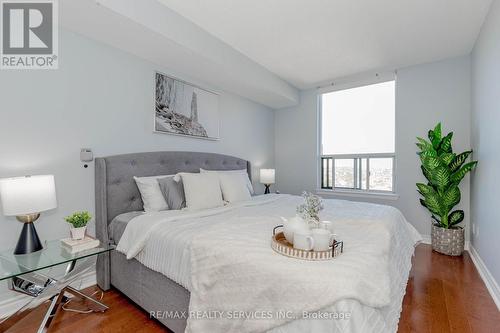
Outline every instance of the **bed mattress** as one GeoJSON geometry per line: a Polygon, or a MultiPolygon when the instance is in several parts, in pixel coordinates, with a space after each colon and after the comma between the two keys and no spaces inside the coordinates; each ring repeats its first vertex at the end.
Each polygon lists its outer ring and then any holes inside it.
{"type": "MultiPolygon", "coordinates": [[[[268,206],[259,204],[260,197],[252,198],[253,204],[236,207],[226,207],[213,212],[200,212],[168,211],[144,214],[137,212],[123,214],[114,219],[109,228],[113,239],[119,244],[118,250],[130,258],[134,258],[150,269],[160,273],[191,291],[192,287],[191,264],[191,248],[193,240],[209,225],[223,224],[230,220],[245,220],[247,214],[279,218],[278,214],[289,216],[294,214],[295,206],[291,205],[288,209],[276,212],[272,205],[268,206]],[[131,242],[136,243],[135,250],[125,249],[123,243],[131,242]],[[129,224],[136,227],[135,238],[131,227],[127,230],[129,224]],[[121,242],[124,232],[126,240],[121,242]],[[158,220],[163,222],[158,228],[158,220]],[[154,232],[146,232],[154,228],[154,232]],[[142,242],[142,246],[136,245],[142,242]]],[[[382,307],[370,307],[356,299],[344,298],[327,307],[322,309],[322,313],[339,314],[349,314],[348,320],[316,318],[312,317],[294,320],[268,330],[275,333],[312,331],[325,332],[396,332],[409,272],[414,246],[420,239],[418,232],[402,218],[391,238],[391,249],[388,255],[390,282],[390,303],[382,307]]],[[[381,219],[391,216],[403,216],[393,207],[337,200],[326,200],[335,208],[334,213],[330,218],[342,237],[343,226],[361,219],[381,219]]],[[[286,196],[281,196],[276,200],[280,200],[286,196]]]]}

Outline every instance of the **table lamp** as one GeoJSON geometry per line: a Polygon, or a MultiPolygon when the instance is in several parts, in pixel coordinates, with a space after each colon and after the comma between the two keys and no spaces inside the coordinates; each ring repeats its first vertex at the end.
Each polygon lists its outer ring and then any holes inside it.
{"type": "Polygon", "coordinates": [[[0,199],[2,204],[3,214],[6,216],[16,216],[17,220],[24,223],[14,254],[27,254],[41,250],[43,247],[35,228],[33,222],[39,218],[41,212],[56,208],[57,204],[54,177],[53,175],[38,175],[36,176],[31,176],[8,178],[0,179],[0,199]]]}
{"type": "Polygon", "coordinates": [[[275,169],[260,169],[260,182],[265,185],[265,194],[269,194],[270,192],[270,185],[275,183],[275,169]]]}

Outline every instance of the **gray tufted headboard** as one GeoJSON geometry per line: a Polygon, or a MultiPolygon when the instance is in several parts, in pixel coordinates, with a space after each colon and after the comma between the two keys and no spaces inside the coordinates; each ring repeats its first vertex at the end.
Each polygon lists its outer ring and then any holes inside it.
{"type": "MultiPolygon", "coordinates": [[[[96,209],[95,213],[96,229],[96,236],[103,243],[108,243],[109,239],[108,232],[108,225],[116,215],[132,211],[143,210],[143,204],[133,176],[150,176],[175,174],[179,172],[199,172],[200,168],[211,170],[233,170],[246,168],[251,180],[251,170],[249,161],[234,157],[220,154],[196,152],[168,151],[164,152],[154,152],[136,153],[112,156],[95,159],[95,191],[96,209]]],[[[109,286],[109,274],[102,274],[103,271],[107,271],[106,265],[109,265],[108,258],[102,256],[98,262],[98,282],[101,287],[109,286]]]]}

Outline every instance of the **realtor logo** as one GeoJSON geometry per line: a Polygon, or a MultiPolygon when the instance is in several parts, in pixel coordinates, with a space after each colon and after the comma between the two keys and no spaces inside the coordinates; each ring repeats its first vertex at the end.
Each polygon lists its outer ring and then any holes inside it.
{"type": "Polygon", "coordinates": [[[58,69],[58,21],[57,4],[56,0],[38,0],[24,1],[0,0],[1,14],[1,36],[0,69],[58,69]]]}

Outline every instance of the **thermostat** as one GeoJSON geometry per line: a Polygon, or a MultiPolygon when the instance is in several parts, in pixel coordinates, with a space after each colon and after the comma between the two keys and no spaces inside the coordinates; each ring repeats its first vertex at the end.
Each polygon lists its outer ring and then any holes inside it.
{"type": "Polygon", "coordinates": [[[89,148],[82,148],[80,152],[80,160],[83,162],[89,162],[93,161],[93,153],[91,149],[89,148]]]}

